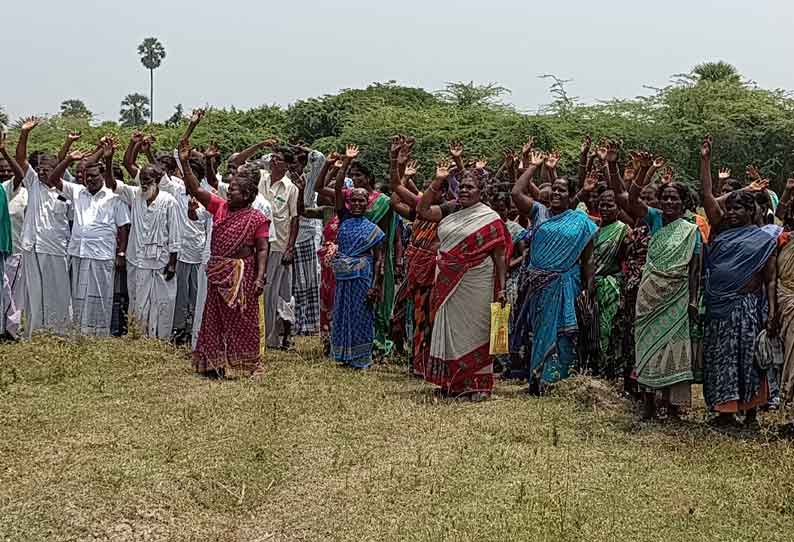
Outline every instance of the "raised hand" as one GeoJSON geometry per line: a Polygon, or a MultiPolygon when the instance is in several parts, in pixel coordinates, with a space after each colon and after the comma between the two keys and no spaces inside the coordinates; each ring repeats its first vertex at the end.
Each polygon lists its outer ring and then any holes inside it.
{"type": "Polygon", "coordinates": [[[643,168],[650,168],[653,163],[653,156],[649,153],[645,151],[640,151],[638,155],[640,166],[643,168]]]}
{"type": "Polygon", "coordinates": [[[653,159],[652,165],[655,170],[658,170],[664,166],[666,162],[665,158],[661,156],[658,156],[653,159]]]}
{"type": "Polygon", "coordinates": [[[761,179],[761,175],[757,167],[757,166],[751,164],[747,166],[746,171],[746,175],[752,180],[757,180],[761,179]]]}
{"type": "Polygon", "coordinates": [[[190,124],[195,125],[197,125],[201,120],[205,114],[207,110],[200,108],[193,110],[190,121],[190,124]]]}
{"type": "Polygon", "coordinates": [[[339,153],[336,151],[332,151],[326,156],[326,160],[329,162],[334,163],[341,158],[339,153]]]}
{"type": "Polygon", "coordinates": [[[40,124],[43,120],[42,118],[34,116],[24,118],[21,127],[21,131],[31,131],[40,124]]]}
{"type": "Polygon", "coordinates": [[[592,145],[592,139],[590,135],[586,135],[583,140],[580,150],[581,154],[586,154],[588,152],[592,145]]]}
{"type": "Polygon", "coordinates": [[[113,137],[113,136],[109,134],[102,138],[101,143],[103,148],[103,152],[102,157],[106,160],[112,157],[115,151],[118,147],[118,140],[113,137]]]}
{"type": "Polygon", "coordinates": [[[538,151],[533,151],[529,157],[529,163],[534,166],[537,167],[541,166],[545,162],[546,156],[544,152],[538,151]]]}
{"type": "Polygon", "coordinates": [[[456,142],[451,142],[449,145],[449,153],[453,158],[457,159],[461,158],[463,154],[464,148],[463,144],[458,141],[456,142]]]}
{"type": "Polygon", "coordinates": [[[559,152],[555,150],[549,153],[549,154],[546,158],[546,162],[545,164],[548,169],[554,169],[557,165],[561,156],[559,152]]]}
{"type": "Polygon", "coordinates": [[[392,137],[390,149],[390,156],[394,159],[396,159],[403,145],[405,140],[405,136],[399,134],[392,137]]]}
{"type": "Polygon", "coordinates": [[[272,147],[277,145],[278,144],[278,140],[274,138],[267,138],[260,143],[264,147],[272,147]]]}
{"type": "Polygon", "coordinates": [[[475,164],[475,168],[479,170],[483,170],[487,167],[488,161],[483,159],[478,159],[475,164]]]}
{"type": "Polygon", "coordinates": [[[596,150],[596,154],[599,159],[603,162],[605,162],[607,158],[608,150],[608,145],[609,143],[604,139],[596,150]]]}
{"type": "Polygon", "coordinates": [[[410,160],[413,146],[413,142],[409,144],[404,137],[402,143],[398,151],[397,157],[397,161],[400,166],[404,165],[410,160]]]}
{"type": "Polygon", "coordinates": [[[416,160],[412,160],[407,163],[405,171],[405,178],[411,178],[415,177],[418,171],[418,163],[416,160]]]}
{"type": "Polygon", "coordinates": [[[701,157],[704,159],[711,159],[712,147],[713,142],[711,136],[706,136],[700,148],[701,157]]]}
{"type": "Polygon", "coordinates": [[[606,149],[608,149],[606,153],[605,158],[608,163],[613,163],[617,162],[618,156],[618,145],[614,142],[610,141],[607,145],[606,149]]]}
{"type": "Polygon", "coordinates": [[[204,154],[205,159],[214,159],[220,156],[220,152],[217,143],[211,141],[203,154],[204,154]]]}
{"type": "Polygon", "coordinates": [[[718,179],[723,180],[727,179],[731,177],[731,170],[728,168],[721,168],[718,174],[718,179]]]}
{"type": "Polygon", "coordinates": [[[134,143],[141,143],[144,137],[143,133],[137,130],[136,130],[132,133],[131,137],[131,141],[134,143]]]}
{"type": "Polygon", "coordinates": [[[436,171],[436,178],[439,180],[444,180],[448,178],[450,173],[449,168],[450,170],[451,162],[445,159],[441,159],[437,164],[436,171]]]}
{"type": "Polygon", "coordinates": [[[522,147],[522,154],[526,159],[533,150],[535,142],[534,136],[529,136],[527,141],[522,147]]]}
{"type": "Polygon", "coordinates": [[[71,162],[78,162],[82,160],[88,156],[88,153],[83,151],[73,151],[67,155],[68,160],[71,162]]]}
{"type": "Polygon", "coordinates": [[[188,138],[184,137],[180,139],[178,146],[178,153],[180,161],[184,164],[188,162],[190,156],[191,150],[191,146],[188,138]]]}
{"type": "Polygon", "coordinates": [[[673,169],[669,166],[667,166],[662,172],[660,180],[661,184],[669,184],[673,179],[673,169]]]}
{"type": "Polygon", "coordinates": [[[585,179],[583,185],[582,190],[586,192],[592,192],[596,190],[598,182],[597,173],[592,169],[587,175],[585,179]]]}
{"type": "Polygon", "coordinates": [[[636,170],[633,165],[629,164],[624,169],[623,178],[624,182],[629,183],[633,182],[636,177],[636,170]]]}
{"type": "Polygon", "coordinates": [[[80,131],[76,131],[74,132],[69,132],[66,137],[67,141],[71,144],[77,141],[81,138],[81,133],[80,131]]]}
{"type": "Polygon", "coordinates": [[[747,190],[751,192],[760,192],[768,189],[769,183],[769,179],[757,179],[748,184],[747,190]]]}
{"type": "Polygon", "coordinates": [[[357,145],[352,144],[348,144],[346,148],[345,158],[351,161],[355,159],[359,154],[359,149],[357,145]]]}
{"type": "Polygon", "coordinates": [[[515,154],[512,150],[508,149],[504,151],[504,160],[506,168],[512,168],[515,163],[517,159],[515,154]]]}

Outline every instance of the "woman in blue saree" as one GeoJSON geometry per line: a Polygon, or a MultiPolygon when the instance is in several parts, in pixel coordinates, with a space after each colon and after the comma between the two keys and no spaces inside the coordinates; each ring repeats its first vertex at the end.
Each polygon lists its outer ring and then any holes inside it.
{"type": "MultiPolygon", "coordinates": [[[[355,368],[363,369],[371,366],[375,319],[375,305],[382,298],[381,289],[384,275],[381,245],[385,237],[384,232],[366,217],[368,202],[368,192],[362,188],[353,188],[350,200],[350,211],[346,208],[342,182],[337,182],[335,188],[335,205],[340,221],[337,237],[337,252],[332,262],[336,284],[331,341],[332,356],[338,361],[355,368]]],[[[343,171],[358,154],[356,146],[348,146],[343,162],[343,171]]]]}
{"type": "MultiPolygon", "coordinates": [[[[548,385],[568,377],[577,357],[576,350],[577,325],[575,303],[583,290],[592,297],[594,291],[593,240],[597,230],[596,224],[583,212],[570,209],[571,182],[560,177],[553,182],[548,217],[534,222],[529,259],[522,286],[524,301],[517,318],[515,339],[520,341],[532,334],[531,372],[530,391],[539,393],[548,385]]],[[[533,152],[529,166],[514,187],[513,198],[517,208],[523,215],[531,215],[536,203],[529,193],[531,180],[537,167],[544,163],[544,155],[533,152]]]]}

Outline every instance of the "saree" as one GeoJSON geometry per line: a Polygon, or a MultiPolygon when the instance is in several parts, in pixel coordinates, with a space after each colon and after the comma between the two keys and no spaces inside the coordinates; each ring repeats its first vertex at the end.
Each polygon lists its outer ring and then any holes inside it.
{"type": "Polygon", "coordinates": [[[510,237],[499,215],[481,202],[448,215],[438,225],[439,246],[437,279],[431,295],[431,316],[433,326],[429,357],[425,370],[425,379],[439,386],[449,395],[460,395],[478,392],[490,393],[493,387],[493,363],[489,353],[490,331],[490,306],[494,293],[494,265],[490,254],[499,246],[504,246],[507,259],[511,249],[510,237]]]}
{"type": "Polygon", "coordinates": [[[705,293],[706,321],[704,331],[704,399],[711,410],[718,412],[740,412],[766,404],[768,388],[766,374],[754,362],[755,342],[765,320],[765,299],[762,287],[754,291],[744,291],[745,287],[764,266],[775,250],[778,237],[754,225],[721,230],[706,248],[705,271],[705,293]]]}
{"type": "Polygon", "coordinates": [[[367,298],[368,291],[372,287],[374,274],[372,249],[384,240],[385,235],[378,227],[366,218],[347,215],[341,222],[337,236],[338,248],[332,263],[336,284],[335,302],[331,343],[332,356],[338,361],[356,368],[367,368],[372,362],[373,337],[375,314],[367,298]]]}
{"type": "Polygon", "coordinates": [[[431,294],[435,278],[438,235],[438,223],[418,219],[414,222],[410,244],[406,252],[407,270],[407,282],[409,293],[413,300],[413,341],[412,372],[418,376],[424,376],[426,364],[429,357],[432,332],[431,307],[431,294]]]}
{"type": "Polygon", "coordinates": [[[577,210],[568,210],[553,216],[538,226],[533,235],[531,252],[522,287],[523,303],[517,318],[514,336],[514,341],[524,341],[532,334],[532,348],[530,358],[531,374],[544,385],[553,383],[568,377],[576,359],[575,337],[578,328],[575,303],[582,289],[580,256],[597,231],[597,225],[584,213],[577,210]]]}
{"type": "Polygon", "coordinates": [[[206,373],[227,367],[251,373],[260,366],[260,336],[259,305],[254,282],[256,277],[256,250],[244,259],[233,258],[243,247],[255,245],[255,240],[263,230],[267,231],[268,219],[260,212],[250,207],[232,212],[214,212],[212,238],[210,248],[210,259],[207,265],[207,295],[199,335],[193,355],[193,366],[198,373],[206,373]]]}
{"type": "Polygon", "coordinates": [[[321,271],[320,292],[320,332],[322,337],[326,338],[330,335],[335,291],[335,280],[332,267],[332,262],[337,250],[337,236],[339,225],[338,217],[334,216],[326,221],[322,233],[322,242],[317,252],[320,264],[321,271]]]}
{"type": "Polygon", "coordinates": [[[651,390],[669,388],[679,384],[686,385],[686,390],[670,390],[682,392],[683,398],[671,397],[671,404],[689,404],[691,396],[687,391],[693,378],[690,326],[688,311],[689,299],[689,266],[696,249],[699,232],[698,226],[679,218],[652,234],[649,244],[646,263],[637,295],[635,330],[636,357],[635,372],[639,384],[651,390]]]}
{"type": "Polygon", "coordinates": [[[784,351],[785,359],[781,379],[781,398],[786,404],[794,400],[794,237],[791,232],[786,232],[779,239],[779,250],[777,258],[777,271],[778,281],[777,285],[778,303],[778,308],[780,320],[780,336],[784,342],[784,351]]]}
{"type": "Polygon", "coordinates": [[[616,319],[621,303],[621,294],[623,286],[623,276],[619,258],[621,248],[630,230],[626,224],[620,221],[616,221],[599,228],[594,247],[593,254],[595,270],[596,301],[598,306],[599,364],[600,373],[610,378],[617,377],[620,372],[618,367],[620,358],[620,344],[617,340],[613,340],[617,334],[613,333],[616,319]]]}
{"type": "Polygon", "coordinates": [[[395,253],[395,237],[397,228],[396,215],[392,212],[389,197],[378,192],[373,191],[370,196],[369,206],[364,216],[377,226],[386,216],[385,238],[383,290],[383,301],[376,306],[375,313],[375,349],[382,355],[390,354],[394,344],[389,338],[391,330],[391,318],[395,300],[395,271],[394,267],[395,253]]]}

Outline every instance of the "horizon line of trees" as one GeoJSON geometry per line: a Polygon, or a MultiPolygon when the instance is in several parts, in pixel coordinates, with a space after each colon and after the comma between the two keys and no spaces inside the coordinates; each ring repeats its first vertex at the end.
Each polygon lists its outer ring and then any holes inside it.
{"type": "MultiPolygon", "coordinates": [[[[725,62],[699,64],[688,73],[674,75],[668,87],[652,89],[652,94],[631,99],[612,99],[585,105],[566,91],[568,81],[549,74],[551,101],[537,113],[522,113],[502,100],[511,91],[495,83],[454,82],[437,92],[399,85],[393,81],[374,83],[363,89],[344,89],[335,94],[300,100],[287,107],[268,105],[240,111],[234,107],[210,110],[192,138],[200,146],[216,141],[224,156],[269,137],[308,144],[324,152],[343,148],[344,143],[357,143],[363,151],[361,159],[371,166],[380,179],[386,180],[389,139],[398,132],[416,137],[415,155],[421,166],[419,177],[431,174],[435,160],[444,155],[449,141],[464,141],[466,156],[499,163],[506,149],[519,149],[531,134],[539,147],[557,150],[561,153],[561,172],[575,175],[582,138],[588,133],[595,141],[604,138],[620,141],[623,152],[641,149],[665,156],[674,169],[676,179],[692,183],[698,176],[698,149],[704,135],[711,134],[715,142],[715,165],[732,169],[735,177],[742,179],[747,164],[754,164],[778,189],[794,169],[794,99],[788,90],[760,88],[725,62]]],[[[30,143],[31,150],[56,150],[69,130],[81,130],[86,147],[109,131],[126,140],[136,128],[155,134],[157,147],[174,148],[186,121],[181,103],[167,122],[145,125],[152,117],[149,98],[136,92],[124,98],[119,122],[92,123],[92,115],[81,99],[64,100],[59,113],[47,120],[30,143]]],[[[0,107],[0,125],[9,121],[0,107]]]]}

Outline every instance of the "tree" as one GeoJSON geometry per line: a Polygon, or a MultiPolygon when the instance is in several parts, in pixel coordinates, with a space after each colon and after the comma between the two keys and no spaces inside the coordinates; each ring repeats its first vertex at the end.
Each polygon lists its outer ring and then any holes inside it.
{"type": "Polygon", "coordinates": [[[150,109],[149,111],[150,123],[153,123],[153,74],[154,70],[160,67],[162,60],[166,57],[166,52],[161,42],[157,38],[151,37],[147,37],[138,47],[138,54],[140,55],[142,64],[150,71],[150,97],[149,101],[150,109]]]}
{"type": "Polygon", "coordinates": [[[61,115],[65,117],[77,117],[91,119],[92,114],[83,101],[78,99],[67,99],[62,102],[60,108],[61,115]]]}
{"type": "Polygon", "coordinates": [[[691,76],[698,82],[722,82],[734,84],[741,84],[741,76],[736,68],[732,65],[723,61],[709,62],[699,64],[692,69],[691,76]]]}
{"type": "Polygon", "coordinates": [[[182,104],[177,104],[175,107],[175,111],[173,115],[165,121],[165,125],[169,127],[174,127],[178,126],[184,118],[184,112],[182,104]]]}
{"type": "Polygon", "coordinates": [[[120,119],[121,126],[131,127],[140,126],[146,124],[146,117],[150,116],[149,99],[145,95],[138,93],[133,93],[126,96],[121,102],[120,119]]]}
{"type": "Polygon", "coordinates": [[[500,86],[495,83],[489,83],[485,85],[477,85],[472,81],[468,83],[461,82],[447,83],[445,89],[437,92],[436,94],[441,100],[463,107],[478,106],[487,106],[502,105],[498,99],[502,96],[512,92],[505,87],[500,86]]]}

